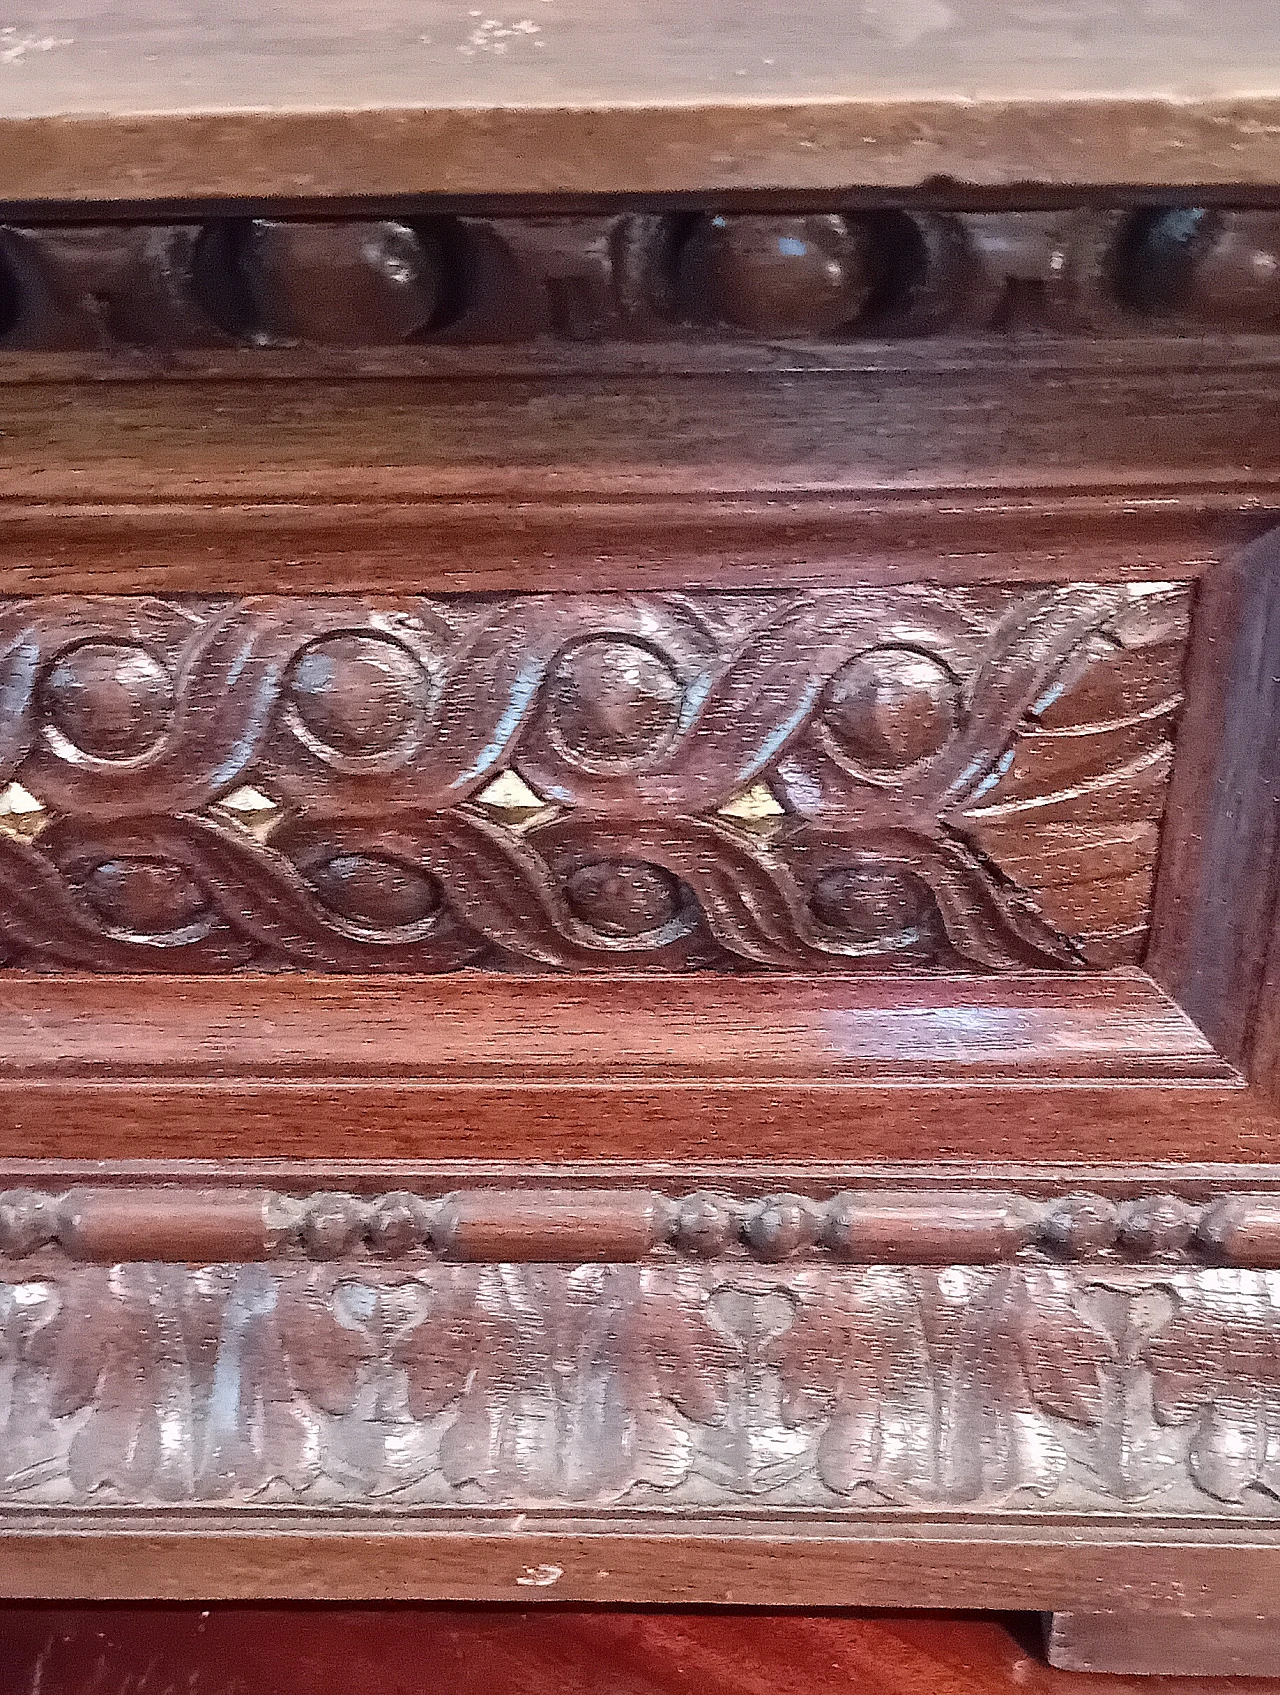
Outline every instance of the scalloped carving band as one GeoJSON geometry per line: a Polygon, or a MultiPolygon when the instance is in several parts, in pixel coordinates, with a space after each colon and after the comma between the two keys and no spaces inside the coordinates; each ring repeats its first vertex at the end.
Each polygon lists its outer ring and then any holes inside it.
{"type": "Polygon", "coordinates": [[[0,601],[0,958],[12,966],[120,971],[560,969],[1076,969],[1139,960],[1144,948],[1191,601],[1186,585],[1137,585],[733,593],[194,599],[95,597],[0,601]]]}
{"type": "Polygon", "coordinates": [[[1239,1193],[1193,1202],[1165,1193],[1115,1200],[1087,1192],[1037,1199],[1002,1190],[843,1192],[822,1201],[791,1193],[746,1200],[706,1190],[675,1198],[654,1190],[480,1189],[431,1196],[403,1190],[366,1198],[338,1191],[293,1196],[254,1188],[118,1187],[53,1192],[0,1190],[0,1257],[15,1260],[58,1253],[78,1262],[246,1263],[302,1256],[318,1262],[415,1259],[515,1263],[634,1263],[647,1258],[780,1261],[832,1258],[860,1264],[990,1264],[1024,1258],[1105,1264],[1188,1261],[1252,1268],[1280,1267],[1280,1195],[1239,1193]]]}
{"type": "Polygon", "coordinates": [[[536,218],[408,216],[337,220],[252,218],[158,224],[60,224],[0,227],[0,347],[23,350],[190,351],[317,345],[328,348],[460,346],[553,338],[563,343],[802,338],[848,339],[1031,329],[1110,334],[1228,329],[1274,332],[1280,325],[1280,214],[1275,209],[1150,207],[1136,210],[941,214],[899,209],[749,214],[716,211],[536,218]]]}

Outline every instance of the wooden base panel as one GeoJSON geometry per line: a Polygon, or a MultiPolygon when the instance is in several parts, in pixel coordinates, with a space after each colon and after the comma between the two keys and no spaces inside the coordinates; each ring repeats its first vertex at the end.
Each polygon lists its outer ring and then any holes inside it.
{"type": "Polygon", "coordinates": [[[1280,1614],[1225,1619],[1181,1614],[1139,1614],[1127,1611],[1055,1613],[1049,1622],[1047,1640],[1050,1665],[1066,1671],[1140,1675],[1280,1678],[1280,1614]]]}

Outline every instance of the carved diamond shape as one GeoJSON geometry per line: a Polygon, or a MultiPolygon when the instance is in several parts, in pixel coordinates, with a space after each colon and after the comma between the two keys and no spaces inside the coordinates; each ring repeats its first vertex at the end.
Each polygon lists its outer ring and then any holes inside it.
{"type": "Polygon", "coordinates": [[[765,833],[777,828],[780,821],[786,817],[785,810],[764,782],[759,781],[718,808],[718,815],[750,830],[765,833]]]}
{"type": "Polygon", "coordinates": [[[475,797],[475,803],[485,808],[502,822],[510,824],[520,823],[547,810],[547,803],[529,787],[514,770],[504,770],[475,797]]]}
{"type": "Polygon", "coordinates": [[[50,816],[41,801],[14,780],[0,791],[0,830],[16,839],[34,840],[50,821],[50,816]]]}
{"type": "Polygon", "coordinates": [[[212,813],[244,830],[260,842],[265,842],[283,814],[283,808],[269,796],[254,787],[246,785],[233,790],[210,809],[212,813]]]}

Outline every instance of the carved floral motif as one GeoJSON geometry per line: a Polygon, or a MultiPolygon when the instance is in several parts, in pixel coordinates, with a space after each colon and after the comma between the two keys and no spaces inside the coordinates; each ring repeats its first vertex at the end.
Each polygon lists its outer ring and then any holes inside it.
{"type": "Polygon", "coordinates": [[[913,588],[799,593],[195,600],[95,597],[6,602],[0,609],[0,945],[11,964],[131,970],[545,968],[1054,968],[1132,960],[1142,952],[1179,689],[1189,592],[1179,585],[1078,586],[1034,590],[913,588]]]}
{"type": "Polygon", "coordinates": [[[1280,1273],[1234,1270],[1085,1272],[1056,1266],[808,1268],[784,1276],[756,1267],[432,1265],[409,1273],[342,1267],[132,1266],[83,1268],[0,1282],[0,1494],[12,1503],[367,1502],[473,1505],[728,1505],[922,1508],[1275,1512],[1280,1494],[1274,1457],[1280,1420],[1280,1273]]]}

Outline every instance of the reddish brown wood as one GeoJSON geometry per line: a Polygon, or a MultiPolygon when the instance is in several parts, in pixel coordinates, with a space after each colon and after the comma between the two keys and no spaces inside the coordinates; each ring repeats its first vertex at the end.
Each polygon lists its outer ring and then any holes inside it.
{"type": "Polygon", "coordinates": [[[1277,511],[1275,214],[1265,204],[1025,209],[938,205],[816,202],[439,205],[176,207],[156,226],[12,222],[3,238],[0,509],[7,523],[0,740],[6,974],[0,999],[0,1588],[11,1593],[973,1604],[1246,1620],[1266,1611],[1277,1579],[1277,1204],[1275,855],[1275,545],[1236,554],[1277,511]],[[1141,959],[1158,852],[1161,912],[1147,976],[1141,959]],[[1177,728],[1188,609],[1197,626],[1177,728]],[[129,975],[142,963],[224,975],[129,975]]]}
{"type": "MultiPolygon", "coordinates": [[[[609,1264],[547,1263],[528,1245],[541,1205],[534,1195],[520,1263],[439,1264],[411,1254],[372,1265],[350,1220],[357,1207],[337,1196],[306,1210],[304,1234],[316,1265],[60,1264],[56,1255],[16,1257],[0,1267],[0,1503],[43,1536],[83,1511],[86,1529],[114,1509],[149,1512],[157,1530],[216,1529],[210,1513],[261,1533],[324,1533],[356,1511],[386,1530],[422,1517],[441,1535],[468,1528],[468,1514],[593,1513],[602,1532],[678,1538],[701,1513],[730,1518],[736,1533],[767,1538],[807,1517],[817,1537],[875,1529],[886,1511],[947,1515],[976,1535],[1032,1527],[1051,1545],[1079,1526],[1155,1531],[1172,1520],[1219,1531],[1232,1524],[1274,1536],[1279,1478],[1270,1442],[1279,1412],[1274,1277],[1177,1263],[1176,1228],[1144,1265],[1106,1248],[1127,1216],[1088,1196],[1051,1204],[1032,1250],[1013,1264],[843,1265],[803,1253],[806,1222],[821,1215],[797,1196],[744,1210],[750,1257],[718,1243],[706,1200],[697,1209],[702,1263],[625,1263],[626,1243],[609,1264]]],[[[560,1261],[594,1247],[562,1232],[560,1261]]],[[[846,1592],[815,1587],[813,1601],[838,1602],[846,1592]]]]}
{"type": "Polygon", "coordinates": [[[270,1236],[264,1210],[266,1196],[251,1190],[187,1191],[181,1199],[165,1189],[134,1189],[107,1194],[82,1188],[56,1200],[24,1204],[25,1196],[10,1214],[10,1228],[20,1242],[29,1230],[38,1237],[47,1228],[56,1228],[56,1238],[74,1257],[110,1264],[129,1259],[204,1261],[257,1259],[266,1253],[270,1236]]]}
{"type": "Polygon", "coordinates": [[[1190,600],[1180,585],[1060,585],[1032,592],[912,589],[725,597],[518,596],[499,602],[258,598],[232,602],[58,598],[0,604],[0,681],[7,703],[0,743],[0,941],[13,967],[182,970],[733,969],[1068,969],[1133,961],[1143,952],[1190,600]]]}
{"type": "Polygon", "coordinates": [[[1191,482],[1088,493],[950,488],[934,496],[788,488],[767,477],[756,492],[730,487],[674,496],[583,487],[561,493],[514,482],[504,496],[498,475],[485,475],[485,491],[472,497],[369,468],[370,498],[323,501],[309,482],[269,503],[223,495],[170,500],[160,492],[95,498],[91,482],[84,502],[13,498],[1,507],[13,550],[0,559],[0,587],[8,593],[176,593],[272,590],[284,557],[297,593],[323,592],[337,579],[356,592],[659,591],[683,587],[737,590],[776,586],[780,576],[797,589],[924,583],[973,584],[1008,577],[1030,584],[1060,580],[1067,561],[1073,581],[1190,581],[1267,527],[1280,499],[1265,476],[1222,487],[1191,482]]]}
{"type": "Polygon", "coordinates": [[[1219,1525],[1193,1535],[1176,1525],[1124,1530],[1065,1523],[1058,1529],[948,1524],[913,1515],[909,1532],[889,1521],[869,1522],[833,1537],[830,1524],[786,1523],[736,1513],[732,1529],[687,1515],[676,1529],[655,1519],[642,1529],[609,1534],[583,1513],[549,1522],[534,1514],[502,1516],[509,1528],[495,1532],[491,1522],[457,1519],[446,1532],[409,1518],[393,1531],[354,1514],[325,1530],[304,1530],[272,1518],[248,1532],[207,1507],[184,1526],[165,1529],[146,1516],[78,1515],[41,1523],[14,1514],[0,1521],[5,1594],[15,1600],[232,1600],[544,1602],[676,1606],[888,1607],[908,1594],[915,1608],[1064,1611],[1096,1608],[1099,1594],[1123,1594],[1132,1610],[1158,1616],[1195,1599],[1196,1617],[1236,1618],[1265,1615],[1280,1577],[1280,1562],[1273,1535],[1219,1525]]]}
{"type": "Polygon", "coordinates": [[[12,1261],[39,1255],[42,1270],[57,1249],[73,1260],[106,1263],[245,1263],[305,1255],[315,1261],[425,1259],[483,1263],[622,1264],[644,1260],[751,1258],[764,1263],[825,1259],[865,1265],[987,1265],[1015,1259],[1119,1265],[1149,1259],[1165,1265],[1185,1260],[1258,1268],[1280,1265],[1280,1201],[1269,1191],[1218,1193],[1225,1174],[1196,1202],[1173,1193],[1143,1192],[1136,1173],[1119,1179],[1131,1192],[1118,1199],[1059,1183],[1058,1192],[1035,1196],[996,1187],[1007,1174],[995,1167],[986,1188],[893,1189],[888,1171],[884,1188],[823,1193],[828,1180],[810,1178],[804,1189],[743,1196],[710,1186],[683,1195],[635,1187],[476,1187],[435,1194],[417,1177],[404,1176],[404,1188],[376,1194],[367,1163],[349,1174],[367,1193],[339,1189],[289,1195],[228,1182],[220,1188],[144,1184],[122,1171],[110,1186],[80,1186],[61,1194],[29,1187],[0,1190],[0,1253],[12,1261]]]}
{"type": "MultiPolygon", "coordinates": [[[[9,1658],[14,1695],[132,1695],[142,1670],[162,1688],[171,1685],[196,1695],[349,1695],[413,1695],[436,1679],[460,1695],[597,1695],[604,1674],[614,1695],[812,1695],[845,1695],[851,1687],[875,1695],[1142,1695],[1142,1683],[1050,1673],[1037,1655],[1035,1622],[1029,1615],[981,1618],[963,1615],[608,1612],[560,1607],[534,1610],[388,1607],[249,1607],[223,1604],[210,1607],[8,1606],[0,1610],[0,1643],[9,1658]]],[[[1212,1695],[1217,1686],[1187,1679],[1160,1684],[1161,1695],[1212,1695]]],[[[1275,1695],[1279,1682],[1250,1684],[1256,1695],[1275,1695]]]]}
{"type": "Polygon", "coordinates": [[[64,980],[12,976],[0,1005],[0,1157],[72,1158],[257,1157],[344,1158],[357,1146],[373,1158],[598,1159],[624,1145],[629,1159],[932,1160],[949,1158],[1095,1160],[1267,1160],[1274,1155],[1275,1122],[1180,1012],[1138,974],[1086,980],[844,980],[836,990],[813,981],[714,980],[596,981],[587,996],[543,979],[309,982],[301,996],[287,978],[64,980]]]}
{"type": "Polygon", "coordinates": [[[1017,335],[1036,328],[1077,335],[1194,334],[1208,327],[1269,333],[1280,325],[1280,292],[1276,280],[1277,214],[1269,210],[1160,207],[954,213],[899,206],[865,210],[753,213],[709,205],[690,211],[604,211],[593,216],[525,218],[424,214],[420,203],[350,219],[220,216],[201,221],[11,224],[0,228],[0,345],[29,357],[0,359],[0,376],[21,381],[59,368],[33,354],[81,352],[85,371],[127,377],[162,356],[169,376],[226,370],[265,376],[367,371],[369,349],[402,345],[407,353],[389,372],[448,370],[423,349],[533,343],[532,362],[553,365],[566,347],[596,342],[605,361],[625,363],[646,344],[673,343],[694,359],[785,361],[779,340],[812,342],[817,362],[848,360],[850,343],[926,335],[1017,335]],[[293,359],[224,357],[236,347],[312,349],[293,359]],[[346,357],[315,349],[363,350],[346,357]]]}
{"type": "Polygon", "coordinates": [[[1277,906],[1280,873],[1280,546],[1266,538],[1211,577],[1200,603],[1187,680],[1188,707],[1171,792],[1149,966],[1206,1032],[1219,1052],[1273,1087],[1276,1079],[1276,991],[1277,906]]]}

